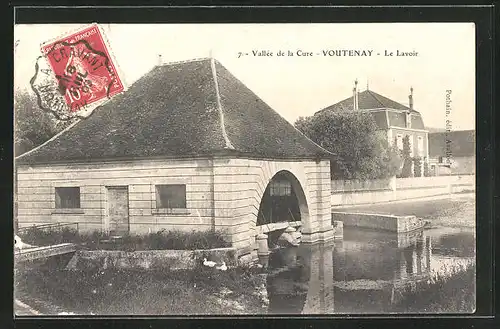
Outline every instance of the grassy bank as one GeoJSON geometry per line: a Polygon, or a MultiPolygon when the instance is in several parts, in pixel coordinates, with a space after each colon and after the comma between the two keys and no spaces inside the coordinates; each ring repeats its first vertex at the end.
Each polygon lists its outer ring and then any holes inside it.
{"type": "Polygon", "coordinates": [[[258,294],[266,280],[253,269],[230,269],[226,271],[218,271],[211,268],[202,267],[193,271],[175,271],[171,272],[120,270],[88,271],[72,271],[43,269],[21,273],[16,277],[16,297],[24,301],[45,314],[58,313],[61,309],[78,314],[115,315],[174,315],[197,314],[201,315],[222,314],[265,314],[267,306],[258,294]]]}
{"type": "Polygon", "coordinates": [[[419,283],[414,291],[406,290],[399,302],[392,307],[394,312],[418,313],[474,313],[476,304],[475,297],[476,296],[475,287],[476,278],[475,275],[476,269],[475,264],[471,264],[463,268],[454,268],[454,275],[441,276],[439,275],[428,283],[426,282],[419,283]]]}
{"type": "Polygon", "coordinates": [[[95,231],[89,234],[85,234],[79,233],[76,229],[71,227],[53,228],[43,228],[31,227],[19,233],[19,235],[24,242],[32,245],[41,246],[64,243],[75,243],[83,246],[91,250],[108,249],[131,250],[164,250],[168,249],[177,250],[187,250],[229,247],[231,244],[224,239],[224,233],[219,231],[194,231],[190,232],[172,231],[161,231],[144,235],[135,235],[127,234],[118,239],[111,240],[109,235],[99,231],[95,231]]]}

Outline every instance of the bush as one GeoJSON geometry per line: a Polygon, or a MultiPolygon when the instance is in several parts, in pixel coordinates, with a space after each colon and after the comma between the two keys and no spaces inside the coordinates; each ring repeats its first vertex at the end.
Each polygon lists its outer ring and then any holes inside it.
{"type": "Polygon", "coordinates": [[[421,169],[422,163],[422,161],[420,157],[415,157],[413,161],[414,163],[414,177],[421,177],[422,173],[422,167],[421,169]]]}
{"type": "Polygon", "coordinates": [[[430,177],[431,175],[428,161],[424,161],[424,176],[426,177],[430,177]]]}
{"type": "Polygon", "coordinates": [[[401,157],[403,161],[403,164],[400,175],[397,177],[407,178],[412,176],[412,166],[413,160],[410,155],[410,148],[409,135],[405,135],[402,140],[403,144],[403,148],[401,152],[401,157]]]}
{"type": "Polygon", "coordinates": [[[205,249],[229,247],[230,243],[225,240],[223,232],[213,231],[200,231],[184,232],[176,230],[166,232],[163,230],[158,232],[148,234],[144,236],[136,235],[128,235],[124,236],[117,247],[121,246],[125,248],[136,250],[184,250],[205,249]]]}
{"type": "Polygon", "coordinates": [[[79,234],[76,229],[67,227],[61,228],[44,228],[32,227],[19,234],[20,238],[26,243],[38,246],[43,246],[64,243],[73,243],[80,244],[92,250],[101,249],[142,250],[164,250],[168,249],[179,250],[209,249],[216,248],[229,247],[231,244],[224,239],[225,233],[218,231],[200,231],[184,232],[175,230],[166,232],[163,230],[158,232],[145,235],[137,235],[129,234],[125,235],[113,242],[109,242],[110,236],[100,231],[95,231],[89,234],[79,234]]]}
{"type": "Polygon", "coordinates": [[[79,237],[77,229],[70,227],[61,227],[41,228],[34,226],[35,227],[30,227],[18,233],[19,236],[24,243],[26,243],[37,246],[44,246],[65,243],[74,243],[78,241],[79,237]]]}
{"type": "Polygon", "coordinates": [[[393,311],[400,312],[409,312],[456,313],[470,313],[474,312],[476,303],[476,269],[475,264],[469,264],[465,268],[459,267],[452,270],[452,273],[445,275],[439,275],[429,282],[423,282],[417,285],[415,291],[408,290],[403,293],[403,298],[394,306],[393,311]]]}

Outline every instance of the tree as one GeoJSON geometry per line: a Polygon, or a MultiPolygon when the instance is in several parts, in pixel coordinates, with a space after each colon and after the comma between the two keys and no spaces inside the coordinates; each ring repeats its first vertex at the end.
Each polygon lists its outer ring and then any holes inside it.
{"type": "Polygon", "coordinates": [[[377,126],[371,114],[363,112],[345,111],[325,112],[309,117],[299,117],[294,126],[319,145],[333,153],[331,161],[331,174],[334,179],[343,179],[347,180],[354,179],[364,180],[391,177],[399,170],[399,158],[396,151],[386,139],[386,135],[377,130],[377,126]]]}
{"type": "Polygon", "coordinates": [[[416,157],[413,159],[414,165],[414,177],[421,177],[422,175],[422,160],[420,157],[416,157]]]}
{"type": "Polygon", "coordinates": [[[428,161],[426,160],[428,159],[424,159],[424,176],[427,177],[431,176],[429,165],[428,161]]]}
{"type": "Polygon", "coordinates": [[[410,148],[409,135],[405,135],[402,140],[403,144],[403,148],[401,152],[401,156],[403,163],[402,169],[401,170],[400,177],[406,178],[412,176],[412,164],[413,160],[409,153],[411,153],[410,148]]]}
{"type": "Polygon", "coordinates": [[[17,90],[14,99],[14,153],[16,157],[40,145],[48,140],[72,122],[66,121],[57,121],[51,114],[44,111],[38,107],[35,96],[31,95],[27,91],[17,90]]]}

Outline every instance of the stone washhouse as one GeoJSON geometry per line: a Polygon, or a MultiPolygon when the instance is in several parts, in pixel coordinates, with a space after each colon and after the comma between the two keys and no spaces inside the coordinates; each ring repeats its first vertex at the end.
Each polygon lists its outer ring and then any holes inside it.
{"type": "Polygon", "coordinates": [[[98,230],[117,235],[128,233],[143,234],[164,230],[223,230],[233,246],[245,254],[255,251],[259,226],[276,220],[301,221],[302,243],[313,243],[332,239],[334,234],[331,219],[330,153],[307,138],[257,96],[216,60],[208,58],[158,65],[130,86],[127,90],[96,109],[89,117],[78,122],[40,146],[16,158],[17,184],[17,218],[19,227],[60,222],[78,224],[80,232],[98,230]]]}

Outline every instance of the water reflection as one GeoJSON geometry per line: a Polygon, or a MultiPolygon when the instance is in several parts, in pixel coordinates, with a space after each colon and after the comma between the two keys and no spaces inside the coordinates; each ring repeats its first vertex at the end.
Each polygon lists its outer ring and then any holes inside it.
{"type": "Polygon", "coordinates": [[[334,312],[334,300],[333,295],[334,291],[333,252],[333,244],[327,245],[316,245],[307,247],[289,248],[281,250],[271,255],[269,260],[270,264],[270,272],[267,280],[268,294],[270,303],[268,313],[283,314],[326,314],[334,312]]]}
{"type": "Polygon", "coordinates": [[[405,234],[384,233],[375,231],[345,228],[343,240],[334,243],[283,249],[271,254],[269,258],[269,273],[267,281],[268,293],[270,303],[268,312],[272,314],[320,314],[343,313],[383,313],[390,312],[390,305],[395,302],[404,287],[413,286],[420,281],[427,281],[436,273],[445,274],[451,267],[465,264],[474,260],[475,240],[473,232],[457,232],[429,230],[405,234]]]}

